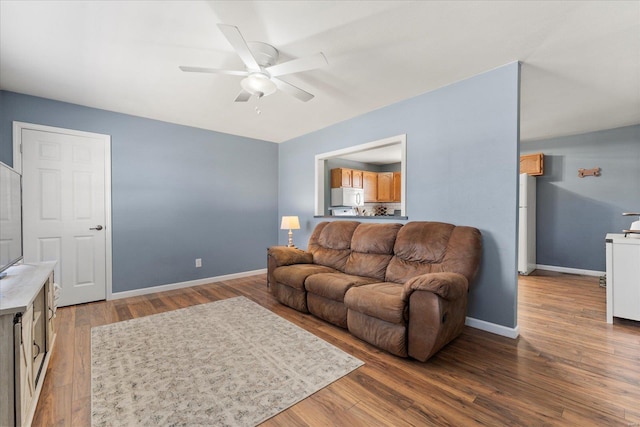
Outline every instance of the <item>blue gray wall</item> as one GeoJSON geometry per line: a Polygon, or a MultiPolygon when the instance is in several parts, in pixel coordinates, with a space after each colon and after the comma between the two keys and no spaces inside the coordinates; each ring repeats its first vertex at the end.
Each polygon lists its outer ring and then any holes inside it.
{"type": "Polygon", "coordinates": [[[278,148],[277,144],[69,104],[4,91],[0,93],[0,161],[12,165],[12,120],[111,135],[112,161],[113,291],[118,292],[266,268],[266,248],[277,241],[277,200],[278,148]],[[203,268],[195,268],[195,258],[202,258],[203,268]]]}
{"type": "MultiPolygon", "coordinates": [[[[482,231],[484,250],[480,274],[470,294],[469,317],[509,327],[516,326],[517,288],[516,245],[517,218],[519,111],[519,64],[513,63],[451,85],[372,112],[281,144],[279,148],[279,215],[299,215],[302,228],[294,233],[294,242],[304,249],[315,225],[324,219],[314,219],[314,161],[315,155],[402,134],[407,134],[407,214],[410,220],[440,221],[477,227],[482,231]]],[[[279,234],[279,243],[286,244],[286,231],[279,234]]]]}
{"type": "Polygon", "coordinates": [[[521,143],[521,154],[544,152],[544,175],[537,178],[537,231],[536,235],[538,264],[605,272],[605,234],[610,233],[619,233],[638,218],[622,217],[621,212],[640,212],[640,125],[637,125],[572,136],[521,143]],[[578,178],[578,168],[591,169],[595,167],[601,167],[601,176],[578,178]]]}
{"type": "Polygon", "coordinates": [[[401,172],[401,164],[399,161],[398,163],[394,163],[383,165],[380,166],[379,172],[401,172]]]}
{"type": "Polygon", "coordinates": [[[11,121],[15,120],[112,135],[113,249],[113,288],[116,292],[256,269],[265,267],[265,248],[277,241],[286,244],[286,231],[277,232],[278,218],[282,215],[299,215],[302,229],[294,232],[294,241],[303,248],[319,218],[314,220],[314,155],[401,134],[407,134],[407,212],[410,220],[442,221],[478,227],[483,234],[484,249],[481,270],[470,295],[469,316],[508,327],[516,326],[517,287],[516,262],[518,142],[519,65],[514,63],[278,145],[7,92],[0,92],[0,160],[11,164],[11,121]],[[203,258],[203,269],[193,268],[195,257],[203,258]]]}

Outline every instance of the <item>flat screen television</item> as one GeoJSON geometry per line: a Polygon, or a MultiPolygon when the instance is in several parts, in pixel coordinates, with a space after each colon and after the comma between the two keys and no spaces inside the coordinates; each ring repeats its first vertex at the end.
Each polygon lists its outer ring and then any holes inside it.
{"type": "Polygon", "coordinates": [[[23,255],[22,226],[22,206],[21,175],[12,168],[5,164],[0,162],[0,276],[4,275],[2,272],[22,259],[23,255]]]}

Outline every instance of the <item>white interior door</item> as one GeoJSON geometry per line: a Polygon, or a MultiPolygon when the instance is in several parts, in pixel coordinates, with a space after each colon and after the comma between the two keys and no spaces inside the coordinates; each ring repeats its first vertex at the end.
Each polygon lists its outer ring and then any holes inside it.
{"type": "Polygon", "coordinates": [[[106,154],[108,150],[104,138],[28,129],[21,129],[23,189],[24,262],[59,261],[53,274],[62,289],[59,305],[63,306],[105,299],[107,285],[106,246],[107,207],[105,202],[106,182],[106,154]]]}

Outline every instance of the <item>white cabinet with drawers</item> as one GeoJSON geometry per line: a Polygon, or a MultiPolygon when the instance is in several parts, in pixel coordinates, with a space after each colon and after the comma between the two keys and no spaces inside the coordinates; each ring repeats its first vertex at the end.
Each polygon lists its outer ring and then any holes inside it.
{"type": "Polygon", "coordinates": [[[607,306],[607,323],[613,323],[613,317],[623,318],[640,321],[640,238],[631,235],[626,237],[622,234],[606,234],[606,240],[607,306]]]}
{"type": "Polygon", "coordinates": [[[44,378],[55,337],[53,324],[55,312],[53,293],[53,269],[55,262],[36,263],[13,266],[7,270],[7,276],[0,280],[0,379],[0,426],[27,426],[31,424],[44,378]]]}

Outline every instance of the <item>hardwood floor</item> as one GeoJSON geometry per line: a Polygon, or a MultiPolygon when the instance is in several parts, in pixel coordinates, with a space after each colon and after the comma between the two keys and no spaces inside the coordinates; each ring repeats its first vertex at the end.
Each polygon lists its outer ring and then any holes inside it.
{"type": "Polygon", "coordinates": [[[640,322],[616,320],[613,326],[605,323],[605,289],[599,287],[597,278],[556,274],[522,277],[518,285],[520,338],[513,340],[467,327],[462,335],[426,363],[394,357],[350,336],[348,332],[277,303],[267,291],[265,275],[106,302],[100,302],[59,309],[57,320],[57,338],[34,420],[33,426],[90,426],[90,327],[241,295],[245,296],[364,361],[365,365],[266,422],[264,426],[339,426],[508,425],[535,426],[546,425],[581,426],[636,425],[640,424],[640,322]]]}

